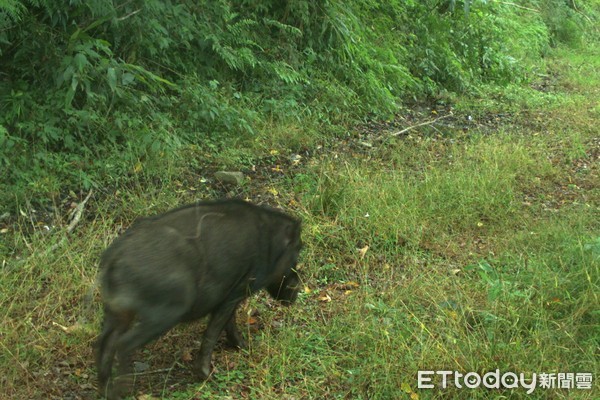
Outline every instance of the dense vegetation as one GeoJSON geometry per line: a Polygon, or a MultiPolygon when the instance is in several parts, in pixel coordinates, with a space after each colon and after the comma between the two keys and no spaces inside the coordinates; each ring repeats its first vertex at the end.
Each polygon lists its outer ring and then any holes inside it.
{"type": "Polygon", "coordinates": [[[592,372],[597,393],[600,273],[600,181],[598,125],[600,89],[600,3],[596,0],[277,1],[273,0],[130,1],[92,1],[0,0],[0,288],[0,393],[10,398],[95,398],[92,345],[102,316],[97,296],[90,305],[82,300],[94,289],[98,254],[139,215],[154,214],[202,198],[234,196],[284,207],[303,219],[305,248],[301,268],[305,288],[296,306],[283,309],[264,296],[247,302],[239,314],[251,349],[237,353],[219,347],[214,358],[215,375],[205,383],[196,382],[188,369],[199,340],[200,324],[178,327],[136,357],[136,393],[140,399],[290,399],[490,398],[594,398],[594,390],[475,390],[417,390],[417,370],[544,372],[592,372]],[[216,183],[212,172],[225,167],[247,173],[241,186],[216,183]]]}
{"type": "Polygon", "coordinates": [[[178,158],[178,150],[191,144],[217,151],[226,141],[245,139],[275,124],[306,126],[308,130],[335,132],[337,127],[369,117],[389,117],[407,100],[451,92],[475,92],[482,84],[527,81],[536,73],[535,64],[552,43],[582,44],[586,29],[598,23],[593,7],[597,2],[529,1],[517,5],[499,1],[447,0],[409,1],[224,1],[72,1],[67,9],[62,1],[0,1],[0,167],[5,171],[0,204],[13,204],[29,196],[42,203],[66,189],[121,184],[144,164],[144,177],[164,176],[165,166],[178,158]]]}

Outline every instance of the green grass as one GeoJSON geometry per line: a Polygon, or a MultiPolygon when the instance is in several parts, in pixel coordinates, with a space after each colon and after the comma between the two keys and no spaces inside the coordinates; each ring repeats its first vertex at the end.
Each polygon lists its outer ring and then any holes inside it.
{"type": "MultiPolygon", "coordinates": [[[[263,187],[250,181],[241,194],[268,194],[303,218],[305,247],[301,265],[305,288],[296,305],[282,309],[262,295],[241,307],[240,316],[252,316],[254,323],[244,325],[250,348],[242,353],[219,348],[214,354],[215,376],[207,382],[193,383],[184,354],[199,345],[202,323],[179,327],[135,357],[150,363],[150,373],[139,375],[138,395],[180,399],[381,399],[408,398],[595,398],[598,386],[600,223],[597,112],[599,57],[593,54],[582,56],[561,50],[552,66],[556,71],[554,91],[543,95],[531,89],[511,89],[489,104],[479,103],[475,116],[513,110],[495,129],[458,130],[434,136],[414,131],[406,138],[385,140],[367,152],[336,151],[304,160],[293,174],[267,182],[263,187]],[[504,372],[594,372],[594,391],[537,389],[530,397],[524,390],[417,389],[417,370],[452,370],[484,373],[497,368],[504,372]],[[506,102],[517,92],[520,103],[506,102]]],[[[43,232],[23,205],[23,216],[2,235],[3,268],[0,277],[0,347],[1,391],[8,398],[63,398],[68,395],[93,396],[95,377],[91,348],[102,314],[97,300],[88,311],[82,299],[94,284],[98,256],[117,233],[119,225],[127,226],[135,216],[157,213],[194,198],[211,196],[211,191],[185,192],[185,187],[202,185],[182,179],[150,189],[141,185],[112,196],[100,196],[69,239],[60,231],[43,232]]],[[[315,146],[320,141],[312,129],[308,140],[302,141],[302,126],[271,127],[272,136],[242,148],[226,148],[213,157],[217,165],[249,167],[257,157],[274,157],[272,150],[284,151],[288,142],[292,147],[315,146]]],[[[464,114],[476,103],[467,99],[456,107],[464,114]]]]}

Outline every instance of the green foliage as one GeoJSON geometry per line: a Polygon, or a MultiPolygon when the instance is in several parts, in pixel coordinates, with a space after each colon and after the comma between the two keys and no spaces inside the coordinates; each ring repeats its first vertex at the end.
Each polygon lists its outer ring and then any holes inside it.
{"type": "Polygon", "coordinates": [[[3,11],[0,15],[0,23],[3,26],[7,24],[8,22],[18,20],[25,10],[25,6],[18,0],[2,0],[0,3],[0,11],[3,11]]]}
{"type": "MultiPolygon", "coordinates": [[[[333,0],[283,2],[248,0],[237,2],[214,0],[167,2],[158,0],[72,1],[67,9],[59,0],[0,0],[0,138],[0,165],[8,169],[3,192],[15,192],[18,198],[34,180],[54,179],[65,187],[88,187],[113,181],[115,169],[103,166],[99,161],[111,157],[121,171],[130,169],[132,164],[153,158],[166,162],[177,157],[178,148],[184,143],[204,144],[255,135],[259,126],[273,122],[320,125],[333,130],[371,114],[379,117],[392,115],[404,100],[434,94],[441,90],[474,91],[482,82],[496,84],[523,80],[550,42],[581,43],[584,29],[591,29],[598,16],[597,2],[527,1],[523,5],[479,0],[376,1],[356,0],[348,2],[333,0]],[[73,165],[86,166],[73,172],[73,165]]],[[[48,196],[45,185],[38,185],[30,195],[48,196]]]]}
{"type": "Polygon", "coordinates": [[[600,21],[600,5],[593,1],[585,1],[581,2],[557,0],[548,0],[536,2],[540,10],[543,19],[550,32],[551,41],[553,45],[564,44],[575,47],[580,46],[584,43],[586,35],[595,32],[595,36],[598,37],[598,24],[600,21]]]}

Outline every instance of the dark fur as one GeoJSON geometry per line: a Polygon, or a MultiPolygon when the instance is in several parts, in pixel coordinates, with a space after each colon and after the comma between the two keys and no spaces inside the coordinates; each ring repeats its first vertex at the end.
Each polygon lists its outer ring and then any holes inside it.
{"type": "Polygon", "coordinates": [[[296,299],[299,288],[299,277],[294,269],[301,246],[299,221],[281,212],[236,200],[225,201],[200,203],[179,208],[158,216],[141,219],[106,249],[101,258],[100,267],[100,279],[105,314],[102,332],[97,343],[97,363],[100,392],[111,398],[118,398],[127,385],[121,377],[119,384],[113,385],[110,378],[115,354],[119,363],[117,376],[129,373],[129,358],[132,352],[159,337],[180,322],[190,321],[211,315],[194,368],[200,378],[205,379],[209,376],[212,351],[220,333],[225,329],[229,343],[244,348],[245,343],[235,324],[235,311],[239,303],[251,294],[265,287],[274,298],[289,304],[296,299]]]}

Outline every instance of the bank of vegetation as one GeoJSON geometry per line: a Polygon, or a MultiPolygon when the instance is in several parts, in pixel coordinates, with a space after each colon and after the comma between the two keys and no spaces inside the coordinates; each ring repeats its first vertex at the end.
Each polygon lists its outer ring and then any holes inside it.
{"type": "Polygon", "coordinates": [[[72,1],[67,8],[61,1],[10,1],[0,3],[0,73],[0,167],[5,171],[2,182],[2,205],[12,205],[28,197],[44,203],[68,189],[124,185],[130,179],[168,178],[182,157],[181,149],[192,147],[212,152],[279,131],[301,127],[304,135],[330,137],[367,118],[390,118],[411,100],[480,92],[485,85],[527,82],[545,73],[540,61],[553,45],[585,46],[586,41],[597,35],[597,4],[593,1],[530,1],[517,3],[478,0],[382,1],[241,1],[166,2],[162,1],[72,1]]]}

